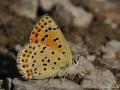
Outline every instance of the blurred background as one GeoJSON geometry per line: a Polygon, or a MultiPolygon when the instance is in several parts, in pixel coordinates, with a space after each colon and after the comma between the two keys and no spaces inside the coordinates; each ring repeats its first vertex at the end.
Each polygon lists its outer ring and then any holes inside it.
{"type": "MultiPolygon", "coordinates": [[[[87,60],[92,64],[95,69],[105,70],[109,71],[112,76],[114,77],[110,82],[111,87],[115,85],[119,87],[120,83],[120,50],[120,0],[0,0],[0,86],[3,90],[6,87],[3,83],[5,78],[14,78],[18,76],[19,76],[16,66],[16,60],[18,51],[26,44],[29,43],[29,40],[31,32],[35,24],[39,20],[42,15],[47,14],[51,16],[57,22],[61,29],[64,35],[67,40],[73,55],[73,59],[76,55],[85,56],[86,61],[87,60]]],[[[109,73],[105,75],[109,76],[109,73]]],[[[108,80],[112,78],[110,76],[110,78],[108,80]]]]}

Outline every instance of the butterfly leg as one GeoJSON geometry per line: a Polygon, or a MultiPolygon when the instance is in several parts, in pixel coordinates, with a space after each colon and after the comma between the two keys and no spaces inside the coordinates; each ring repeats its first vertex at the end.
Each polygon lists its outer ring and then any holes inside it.
{"type": "Polygon", "coordinates": [[[63,79],[59,78],[59,79],[61,83],[62,86],[62,82],[64,82],[66,77],[67,77],[68,74],[68,70],[63,77],[63,79]]]}

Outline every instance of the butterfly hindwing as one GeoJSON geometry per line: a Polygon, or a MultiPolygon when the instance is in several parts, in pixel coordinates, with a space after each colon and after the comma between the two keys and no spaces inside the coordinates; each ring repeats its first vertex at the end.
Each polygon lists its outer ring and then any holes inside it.
{"type": "Polygon", "coordinates": [[[26,79],[41,79],[48,78],[55,75],[58,71],[59,72],[62,67],[64,67],[62,68],[66,67],[66,62],[63,54],[58,51],[51,48],[46,45],[42,44],[38,44],[32,43],[34,44],[29,44],[23,49],[21,51],[18,56],[18,66],[22,73],[20,74],[23,74],[26,79]]]}
{"type": "Polygon", "coordinates": [[[39,43],[47,45],[52,48],[61,52],[64,56],[65,57],[67,58],[65,60],[68,62],[65,64],[71,65],[72,63],[72,56],[70,50],[64,37],[60,30],[60,28],[58,26],[50,16],[46,15],[45,14],[35,26],[31,34],[30,41],[30,43],[39,43]]]}

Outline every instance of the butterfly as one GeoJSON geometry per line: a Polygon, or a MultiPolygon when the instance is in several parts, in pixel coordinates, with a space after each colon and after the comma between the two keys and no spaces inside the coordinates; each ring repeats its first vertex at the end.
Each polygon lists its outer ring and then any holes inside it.
{"type": "Polygon", "coordinates": [[[73,61],[72,60],[72,55],[67,43],[67,42],[64,37],[59,27],[51,17],[47,15],[43,15],[33,29],[31,33],[30,40],[29,44],[25,45],[25,46],[18,54],[17,63],[19,64],[17,65],[20,72],[23,76],[24,78],[29,80],[32,79],[42,79],[49,78],[53,76],[55,76],[62,70],[66,68],[71,65],[72,65],[73,61]]]}

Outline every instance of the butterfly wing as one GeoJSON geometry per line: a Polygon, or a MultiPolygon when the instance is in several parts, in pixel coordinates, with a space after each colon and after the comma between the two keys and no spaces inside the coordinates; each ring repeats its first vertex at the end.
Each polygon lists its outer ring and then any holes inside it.
{"type": "Polygon", "coordinates": [[[32,43],[34,44],[28,44],[27,47],[26,45],[24,49],[22,49],[18,56],[18,61],[17,59],[18,65],[19,70],[20,68],[20,73],[27,79],[41,79],[48,78],[55,75],[59,72],[62,67],[64,67],[62,68],[66,67],[66,63],[65,60],[64,55],[57,50],[55,50],[51,48],[46,45],[42,44],[38,44],[32,43]]]}
{"type": "Polygon", "coordinates": [[[30,41],[32,43],[41,43],[47,45],[56,50],[60,51],[66,58],[65,60],[67,60],[67,63],[65,64],[70,65],[72,64],[72,56],[70,50],[64,37],[60,30],[60,28],[58,26],[50,16],[46,15],[45,14],[35,26],[31,34],[30,41]]]}

